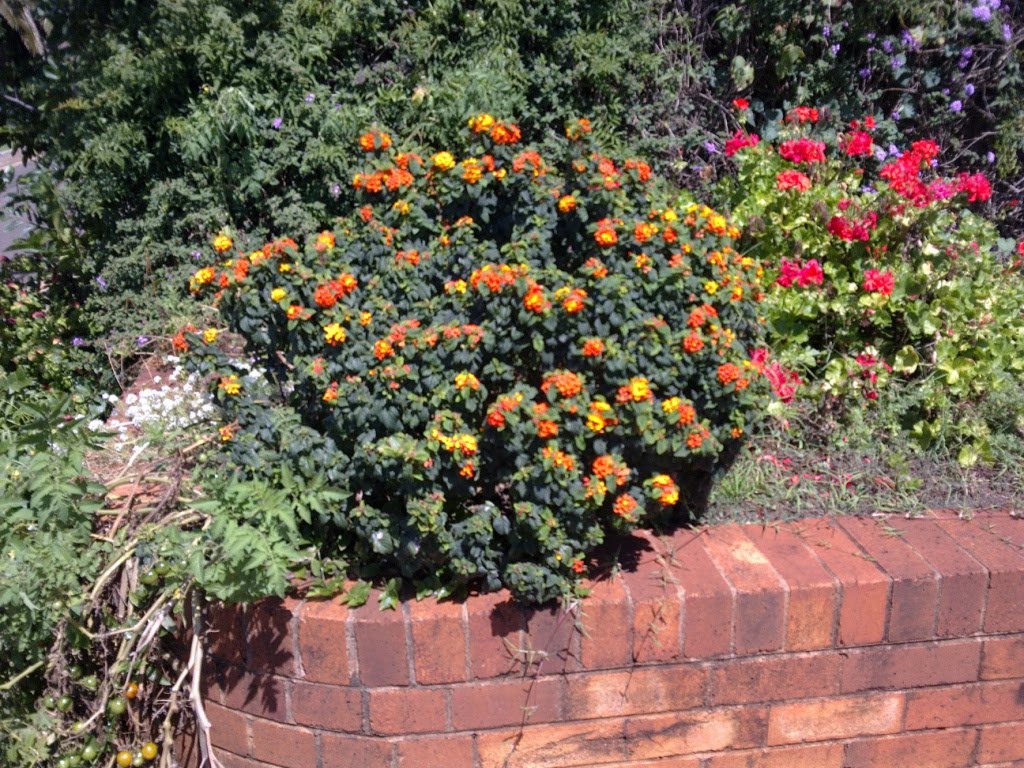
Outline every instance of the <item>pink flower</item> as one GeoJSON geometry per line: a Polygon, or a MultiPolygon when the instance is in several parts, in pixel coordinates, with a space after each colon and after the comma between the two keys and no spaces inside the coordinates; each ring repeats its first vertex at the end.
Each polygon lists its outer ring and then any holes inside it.
{"type": "Polygon", "coordinates": [[[783,403],[791,402],[794,398],[797,388],[803,382],[795,372],[787,370],[776,360],[765,367],[765,375],[770,385],[775,393],[783,403]]]}
{"type": "Polygon", "coordinates": [[[892,272],[888,271],[882,271],[875,269],[867,269],[864,275],[863,289],[868,292],[879,293],[886,296],[891,294],[894,288],[894,276],[892,272]]]}
{"type": "Polygon", "coordinates": [[[801,269],[796,279],[798,287],[807,287],[811,285],[815,285],[820,286],[823,282],[823,272],[819,263],[816,259],[812,259],[801,269]]]}

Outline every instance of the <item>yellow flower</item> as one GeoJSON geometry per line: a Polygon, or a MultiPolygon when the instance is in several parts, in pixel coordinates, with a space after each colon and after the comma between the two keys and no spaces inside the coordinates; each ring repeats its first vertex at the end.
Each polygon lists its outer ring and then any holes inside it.
{"type": "Polygon", "coordinates": [[[360,322],[361,326],[365,327],[369,325],[372,321],[372,313],[365,311],[360,314],[360,322]]]}
{"type": "Polygon", "coordinates": [[[291,263],[281,262],[278,267],[278,271],[281,273],[286,273],[291,271],[292,267],[291,263]]]}
{"type": "Polygon", "coordinates": [[[495,119],[491,114],[483,113],[469,118],[468,123],[468,127],[475,133],[488,133],[495,124],[495,119]]]}
{"type": "Polygon", "coordinates": [[[275,302],[279,302],[286,298],[287,294],[287,290],[278,286],[271,291],[271,299],[275,302]]]}
{"type": "Polygon", "coordinates": [[[399,200],[394,203],[392,207],[394,211],[395,210],[401,215],[408,215],[411,209],[411,204],[407,201],[399,200]]]}
{"type": "Polygon", "coordinates": [[[474,390],[479,389],[480,383],[476,376],[471,373],[466,372],[462,372],[456,375],[455,380],[456,387],[460,389],[468,387],[474,390]]]}
{"type": "Polygon", "coordinates": [[[221,253],[228,251],[233,245],[233,241],[228,235],[221,234],[216,237],[213,242],[213,245],[216,252],[221,253]]]}
{"type": "Polygon", "coordinates": [[[629,386],[630,395],[634,401],[639,402],[651,397],[651,392],[648,379],[641,377],[636,377],[631,380],[629,386]]]}
{"type": "Polygon", "coordinates": [[[678,220],[678,216],[673,209],[666,209],[663,215],[663,220],[667,222],[672,222],[678,220]]]}
{"type": "Polygon", "coordinates": [[[678,397],[673,397],[665,400],[662,404],[663,412],[667,414],[676,412],[679,408],[681,404],[681,399],[678,397]]]}
{"type": "Polygon", "coordinates": [[[448,171],[455,167],[456,162],[452,154],[446,151],[442,151],[432,155],[432,165],[442,172],[448,171]]]}
{"type": "Polygon", "coordinates": [[[228,396],[235,396],[239,394],[241,390],[241,383],[237,375],[233,374],[220,379],[219,386],[228,396]]]}
{"type": "Polygon", "coordinates": [[[598,433],[603,432],[607,424],[606,419],[601,414],[594,412],[589,412],[587,418],[586,423],[588,428],[593,431],[598,433]]]}
{"type": "Polygon", "coordinates": [[[714,295],[719,288],[719,284],[713,280],[709,280],[704,284],[704,288],[706,292],[710,295],[714,295]]]}
{"type": "Polygon", "coordinates": [[[208,344],[212,344],[216,341],[218,334],[217,329],[211,327],[206,329],[203,333],[203,337],[204,341],[208,344]]]}
{"type": "Polygon", "coordinates": [[[211,267],[204,267],[196,272],[193,278],[194,282],[199,285],[203,285],[212,282],[215,276],[215,270],[211,267]]]}
{"type": "Polygon", "coordinates": [[[325,339],[328,344],[334,346],[341,344],[346,340],[347,334],[344,328],[339,323],[335,322],[324,327],[325,339]]]}

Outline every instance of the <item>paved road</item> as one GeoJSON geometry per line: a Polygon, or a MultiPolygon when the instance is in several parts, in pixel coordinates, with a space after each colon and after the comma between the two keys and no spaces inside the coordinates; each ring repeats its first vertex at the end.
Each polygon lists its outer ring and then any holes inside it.
{"type": "MultiPolygon", "coordinates": [[[[28,234],[31,225],[25,220],[11,215],[8,209],[9,195],[15,183],[13,180],[10,186],[0,191],[0,254],[8,253],[12,243],[28,234]]],[[[28,170],[21,162],[20,158],[6,151],[0,153],[0,172],[12,166],[14,171],[15,180],[28,170]]]]}

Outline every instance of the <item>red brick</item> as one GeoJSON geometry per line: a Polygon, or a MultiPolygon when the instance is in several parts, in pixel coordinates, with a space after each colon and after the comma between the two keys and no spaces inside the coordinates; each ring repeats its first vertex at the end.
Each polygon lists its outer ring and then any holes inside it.
{"type": "Polygon", "coordinates": [[[712,673],[712,703],[716,705],[728,704],[769,702],[786,699],[797,699],[833,695],[839,692],[840,658],[834,654],[804,654],[791,656],[728,660],[722,661],[712,673]]]}
{"type": "Polygon", "coordinates": [[[217,750],[215,755],[223,768],[278,768],[272,764],[237,755],[231,752],[217,750]]]}
{"type": "Polygon", "coordinates": [[[205,702],[204,707],[211,724],[210,739],[215,746],[243,755],[248,755],[250,751],[249,719],[242,714],[226,708],[212,702],[205,702]]]}
{"type": "Polygon", "coordinates": [[[810,550],[839,581],[841,597],[838,640],[840,645],[862,645],[881,642],[884,637],[891,580],[881,569],[866,558],[858,546],[842,531],[827,520],[804,521],[793,526],[794,533],[802,538],[810,550]]]}
{"type": "Polygon", "coordinates": [[[844,660],[842,672],[842,692],[846,693],[874,689],[896,688],[905,689],[977,681],[980,666],[981,642],[974,640],[922,645],[891,645],[850,651],[844,660]]]}
{"type": "Polygon", "coordinates": [[[228,708],[281,722],[289,721],[287,706],[287,680],[269,675],[258,675],[247,672],[241,672],[236,676],[230,676],[221,691],[221,702],[228,708]]]}
{"type": "Polygon", "coordinates": [[[1024,516],[1011,517],[1008,512],[996,512],[994,513],[982,513],[977,518],[982,525],[1006,543],[1016,547],[1020,552],[1024,552],[1024,516]]]}
{"type": "Polygon", "coordinates": [[[749,654],[783,649],[786,628],[786,585],[767,558],[736,524],[712,528],[701,540],[711,557],[735,590],[734,647],[737,654],[749,654]]]}
{"type": "Polygon", "coordinates": [[[378,607],[378,591],[374,589],[366,604],[350,611],[349,615],[355,642],[359,681],[364,686],[408,685],[410,681],[408,651],[404,613],[401,609],[384,611],[378,607]]]}
{"type": "Polygon", "coordinates": [[[733,588],[718,571],[700,540],[705,536],[705,532],[682,531],[673,536],[673,548],[672,571],[683,592],[684,606],[683,628],[684,632],[683,650],[687,658],[706,658],[724,655],[731,653],[735,597],[733,588]]]}
{"type": "Polygon", "coordinates": [[[474,756],[473,740],[471,736],[459,736],[451,735],[429,739],[409,739],[398,742],[398,763],[401,768],[469,768],[473,766],[474,756]]]}
{"type": "Polygon", "coordinates": [[[520,730],[495,731],[479,734],[477,742],[481,768],[566,768],[578,766],[590,766],[627,759],[626,743],[623,737],[623,724],[620,719],[572,723],[528,726],[520,730]]]}
{"type": "Polygon", "coordinates": [[[912,519],[899,522],[899,527],[905,541],[927,560],[940,574],[936,632],[937,637],[964,636],[980,631],[984,607],[988,575],[986,570],[972,557],[962,550],[948,534],[932,520],[922,519],[912,519]]]}
{"type": "MultiPolygon", "coordinates": [[[[322,763],[320,768],[390,768],[395,758],[396,745],[387,740],[376,738],[364,738],[325,732],[320,734],[320,744],[322,763]]],[[[297,764],[304,768],[315,764],[297,764]]]]}
{"type": "Polygon", "coordinates": [[[363,726],[362,694],[358,688],[319,684],[296,681],[292,689],[292,711],[295,722],[302,725],[318,727],[336,731],[355,732],[361,731],[363,726]]]}
{"type": "Polygon", "coordinates": [[[455,731],[518,725],[524,723],[552,722],[560,719],[562,710],[562,679],[558,677],[533,678],[529,677],[452,686],[452,724],[455,731]]]}
{"type": "Polygon", "coordinates": [[[466,602],[469,639],[469,655],[471,678],[476,679],[496,677],[524,670],[524,651],[522,638],[523,620],[520,606],[513,601],[508,591],[474,596],[466,602]]]}
{"type": "Polygon", "coordinates": [[[609,763],[602,763],[600,768],[702,768],[703,764],[703,759],[698,757],[681,757],[679,758],[671,758],[663,760],[644,760],[609,763]]]}
{"type": "Polygon", "coordinates": [[[875,768],[879,766],[897,766],[901,765],[924,766],[931,768],[960,768],[973,764],[972,757],[977,737],[976,729],[957,729],[915,734],[903,734],[881,738],[857,740],[847,746],[844,768],[875,768]]]}
{"type": "Polygon", "coordinates": [[[248,646],[247,667],[254,672],[290,676],[297,674],[296,657],[292,633],[294,616],[300,611],[301,602],[290,598],[283,599],[269,598],[252,605],[247,612],[246,623],[248,646]]]}
{"type": "Polygon", "coordinates": [[[769,527],[749,524],[743,528],[744,532],[755,544],[786,583],[789,592],[786,619],[785,650],[804,651],[833,647],[836,635],[836,616],[839,597],[835,580],[810,552],[803,542],[784,527],[769,527]]]}
{"type": "Polygon", "coordinates": [[[606,578],[588,583],[590,594],[580,604],[581,613],[579,623],[581,665],[586,669],[603,669],[629,666],[632,660],[632,625],[630,607],[621,576],[616,573],[606,578]]]}
{"type": "Polygon", "coordinates": [[[988,638],[984,640],[982,654],[981,679],[986,680],[1016,678],[1024,678],[1024,636],[1001,638],[988,638]]]}
{"type": "Polygon", "coordinates": [[[1006,681],[923,690],[908,693],[905,730],[954,727],[966,725],[1024,720],[1024,695],[1021,681],[1006,681]]]}
{"type": "Polygon", "coordinates": [[[677,660],[681,654],[681,610],[679,590],[668,563],[671,553],[662,542],[647,532],[637,531],[634,537],[648,537],[650,551],[644,552],[638,560],[636,568],[623,571],[624,585],[629,595],[633,611],[632,631],[633,639],[632,659],[637,663],[667,662],[677,660]]]}
{"type": "Polygon", "coordinates": [[[887,532],[879,521],[848,517],[836,521],[892,579],[891,601],[887,637],[890,642],[903,642],[932,639],[935,635],[938,600],[938,576],[934,568],[899,536],[899,523],[887,532]]]}
{"type": "Polygon", "coordinates": [[[707,685],[707,671],[692,665],[677,666],[661,666],[654,668],[638,668],[633,670],[570,676],[567,680],[566,697],[566,719],[577,720],[685,710],[704,705],[707,685]]]}
{"type": "Polygon", "coordinates": [[[316,766],[317,756],[316,740],[313,731],[298,726],[281,724],[272,721],[254,718],[252,724],[253,757],[282,766],[316,766]]]}
{"type": "Polygon", "coordinates": [[[706,764],[705,768],[844,768],[843,757],[843,746],[839,744],[822,744],[796,747],[778,747],[770,749],[737,752],[712,756],[706,764]]]}
{"type": "Polygon", "coordinates": [[[831,740],[868,735],[893,733],[900,730],[904,706],[904,696],[900,693],[846,697],[827,700],[771,705],[769,721],[768,744],[772,745],[831,740]]]}
{"type": "Polygon", "coordinates": [[[1004,724],[983,726],[980,730],[980,736],[976,758],[979,763],[1016,762],[1024,765],[1024,721],[1004,724]]]}
{"type": "Polygon", "coordinates": [[[298,626],[298,641],[300,658],[305,680],[346,685],[352,682],[351,668],[349,664],[346,634],[346,624],[349,613],[348,607],[337,600],[320,602],[306,601],[301,609],[298,626]]]}
{"type": "Polygon", "coordinates": [[[955,520],[940,520],[938,524],[956,540],[958,544],[983,565],[990,572],[983,629],[987,632],[1011,632],[1024,630],[1024,601],[1019,598],[1024,592],[1024,561],[1018,548],[1003,541],[977,521],[955,520]]]}
{"type": "Polygon", "coordinates": [[[444,732],[447,720],[445,694],[442,689],[425,689],[405,688],[389,690],[370,690],[369,695],[369,721],[371,733],[387,735],[400,735],[420,733],[444,732]]]}
{"type": "Polygon", "coordinates": [[[463,681],[467,679],[467,643],[465,623],[465,607],[463,603],[441,602],[430,598],[409,603],[409,619],[412,633],[414,669],[417,683],[425,685],[463,681]]]}
{"type": "Polygon", "coordinates": [[[243,621],[243,607],[232,605],[228,606],[221,603],[212,603],[206,609],[206,646],[209,653],[232,664],[242,665],[245,661],[245,637],[243,621]]]}
{"type": "Polygon", "coordinates": [[[745,707],[631,718],[626,720],[626,741],[630,757],[634,759],[656,759],[689,755],[697,753],[747,748],[763,745],[767,728],[767,709],[761,708],[745,707]]]}
{"type": "Polygon", "coordinates": [[[523,638],[524,647],[528,649],[532,663],[529,670],[531,674],[555,674],[577,669],[579,656],[576,626],[577,615],[575,611],[568,611],[558,606],[550,606],[526,607],[523,612],[525,624],[523,638]]]}

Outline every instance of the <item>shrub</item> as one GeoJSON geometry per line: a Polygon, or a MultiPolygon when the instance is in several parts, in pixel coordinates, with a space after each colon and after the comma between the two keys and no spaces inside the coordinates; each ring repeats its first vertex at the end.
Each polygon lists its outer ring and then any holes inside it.
{"type": "Polygon", "coordinates": [[[973,404],[1019,378],[1024,366],[1021,355],[1024,321],[1019,310],[1024,297],[1017,264],[1009,259],[1013,241],[999,240],[993,224],[968,208],[986,203],[992,191],[982,174],[942,175],[935,165],[940,146],[931,140],[917,141],[902,151],[877,146],[873,117],[837,129],[819,118],[818,109],[799,108],[791,112],[773,144],[740,133],[732,146],[738,166],[736,182],[729,185],[735,217],[748,228],[742,247],[764,260],[772,284],[764,307],[773,348],[813,376],[818,394],[874,399],[891,378],[913,383],[916,403],[905,426],[923,445],[945,440],[951,446],[963,444],[961,460],[969,464],[985,454],[988,429],[973,414],[973,404]]]}
{"type": "Polygon", "coordinates": [[[697,509],[705,480],[738,446],[757,412],[761,389],[747,350],[758,339],[759,266],[731,247],[740,232],[706,206],[674,207],[644,161],[607,158],[591,145],[588,121],[573,122],[563,138],[532,147],[521,144],[519,127],[482,114],[471,119],[467,153],[398,151],[389,134],[374,129],[359,139],[367,161],[353,181],[363,204],[303,247],[281,239],[247,255],[224,234],[213,242],[221,260],[196,271],[190,285],[201,298],[214,297],[226,327],[242,336],[264,376],[245,375],[219,347],[217,327],[179,337],[214,382],[228,422],[221,433],[231,461],[251,472],[279,472],[336,488],[338,503],[306,511],[305,523],[355,564],[384,563],[383,570],[444,591],[478,579],[490,590],[506,584],[519,596],[538,602],[565,593],[607,531],[697,509]]]}

